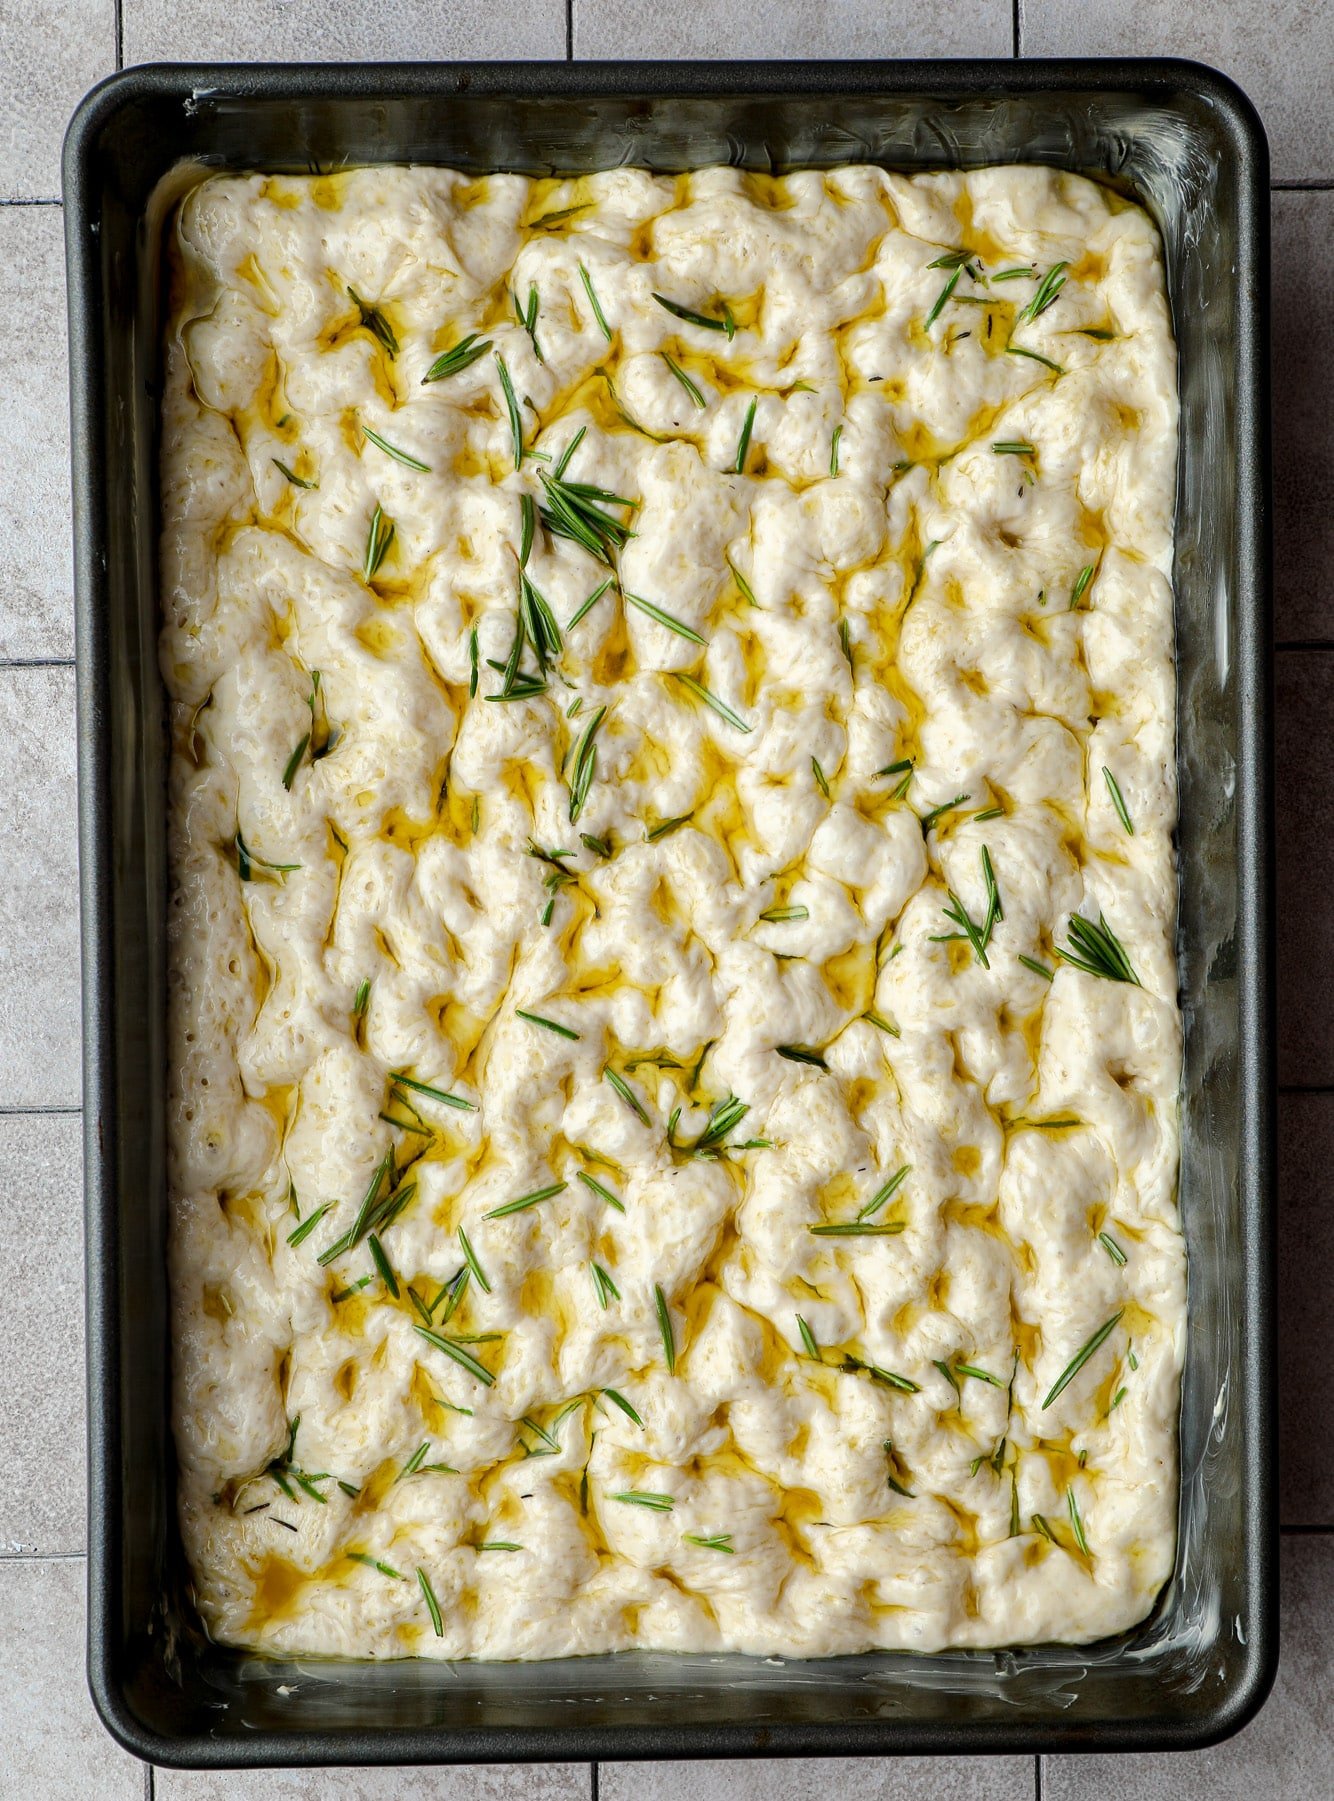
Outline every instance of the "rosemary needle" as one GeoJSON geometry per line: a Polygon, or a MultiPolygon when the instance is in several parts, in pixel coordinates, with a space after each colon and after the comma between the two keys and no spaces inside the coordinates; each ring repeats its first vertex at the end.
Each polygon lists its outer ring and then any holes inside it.
{"type": "Polygon", "coordinates": [[[662,307],[674,316],[686,322],[714,331],[725,332],[729,340],[734,338],[736,326],[729,309],[724,302],[724,317],[713,317],[693,310],[671,300],[655,291],[651,297],[662,307]]]}
{"type": "Polygon", "coordinates": [[[1128,835],[1134,835],[1134,828],[1119,783],[1109,767],[1104,765],[1103,773],[1114,807],[1123,826],[1128,835]]]}
{"type": "Polygon", "coordinates": [[[1067,261],[1059,261],[1048,270],[1029,302],[1017,317],[1016,324],[1036,319],[1053,304],[1065,282],[1065,271],[1068,267],[1067,261]]]}
{"type": "Polygon", "coordinates": [[[587,1172],[581,1170],[576,1172],[577,1178],[593,1193],[620,1213],[625,1214],[625,1206],[613,1192],[597,1179],[587,1172]]]}
{"type": "Polygon", "coordinates": [[[1128,1261],[1126,1253],[1119,1243],[1107,1231],[1101,1231],[1098,1235],[1098,1240],[1114,1263],[1122,1268],[1128,1261]]]}
{"type": "Polygon", "coordinates": [[[969,793],[960,793],[948,801],[937,806],[921,817],[920,822],[923,835],[925,838],[944,815],[956,809],[970,799],[969,793]]]}
{"type": "Polygon", "coordinates": [[[818,787],[825,799],[830,799],[830,787],[822,767],[818,760],[813,755],[810,760],[813,776],[818,787]]]}
{"type": "Polygon", "coordinates": [[[674,676],[686,689],[735,729],[748,735],[753,727],[727,704],[709,690],[696,677],[676,670],[674,676]]]}
{"type": "Polygon", "coordinates": [[[753,397],[748,406],[738,444],[734,466],[735,472],[739,474],[744,473],[746,460],[751,440],[757,406],[757,397],[753,397]]]}
{"type": "Polygon", "coordinates": [[[460,1225],[457,1233],[466,1262],[466,1266],[485,1293],[492,1292],[490,1284],[464,1228],[460,1225]]]}
{"type": "Polygon", "coordinates": [[[1072,587],[1068,610],[1075,610],[1088,588],[1094,576],[1097,566],[1093,564],[1087,564],[1081,568],[1072,587]]]}
{"type": "Polygon", "coordinates": [[[629,1490],[610,1493],[609,1499],[624,1504],[638,1505],[655,1511],[664,1512],[672,1511],[674,1504],[674,1496],[656,1491],[629,1490]]]}
{"type": "Polygon", "coordinates": [[[489,1219],[508,1216],[512,1214],[527,1210],[564,1191],[569,1184],[562,1180],[545,1186],[488,1211],[483,1217],[489,1219]]]}
{"type": "Polygon", "coordinates": [[[637,1411],[624,1395],[614,1388],[606,1387],[601,1390],[601,1394],[613,1404],[637,1425],[643,1427],[643,1420],[637,1411]]]}
{"type": "Polygon", "coordinates": [[[849,1355],[844,1358],[840,1368],[846,1373],[865,1373],[875,1381],[904,1393],[920,1393],[920,1386],[908,1378],[849,1355]]]}
{"type": "Polygon", "coordinates": [[[290,792],[297,771],[310,742],[310,735],[308,731],[299,741],[290,756],[282,776],[282,784],[285,790],[290,792]]]}
{"type": "Polygon", "coordinates": [[[670,1312],[662,1287],[655,1283],[654,1290],[656,1312],[663,1345],[665,1361],[669,1374],[675,1374],[676,1364],[676,1350],[675,1337],[670,1312]]]}
{"type": "Polygon", "coordinates": [[[570,786],[569,805],[569,818],[572,823],[576,822],[586,802],[596,769],[596,737],[607,711],[605,704],[598,707],[590,717],[579,739],[575,754],[570,786]]]}
{"type": "Polygon", "coordinates": [[[1006,347],[1006,354],[1021,357],[1038,363],[1060,375],[1065,373],[1063,366],[1038,352],[1009,343],[1006,347]]]}
{"type": "Polygon", "coordinates": [[[1017,958],[1018,962],[1034,973],[1050,983],[1054,980],[1054,972],[1037,960],[1021,953],[1017,958]]]}
{"type": "Polygon", "coordinates": [[[621,1299],[620,1292],[610,1274],[601,1266],[595,1262],[590,1262],[590,1267],[600,1307],[605,1311],[608,1305],[609,1297],[617,1300],[621,1299]]]}
{"type": "Polygon", "coordinates": [[[416,1574],[418,1583],[428,1608],[435,1637],[443,1637],[443,1624],[440,1607],[425,1569],[418,1567],[416,1574]]]}
{"type": "Polygon", "coordinates": [[[604,1066],[603,1074],[604,1078],[625,1103],[632,1110],[646,1127],[650,1124],[649,1116],[642,1102],[626,1080],[609,1066],[604,1066]]]}
{"type": "Polygon", "coordinates": [[[824,1070],[828,1069],[827,1063],[820,1052],[810,1047],[789,1044],[774,1046],[776,1054],[788,1061],[812,1066],[824,1070]]]}
{"type": "Polygon", "coordinates": [[[729,570],[743,598],[750,607],[758,607],[758,603],[750,583],[741,574],[729,559],[725,559],[729,570]]]}
{"type": "Polygon", "coordinates": [[[353,1007],[353,1015],[357,1018],[364,1017],[369,1003],[370,989],[370,978],[363,978],[359,984],[354,996],[353,1007]]]}
{"type": "Polygon", "coordinates": [[[381,505],[377,503],[371,518],[363,564],[363,580],[369,584],[380,569],[393,543],[395,535],[395,524],[383,511],[381,505]]]}
{"type": "Polygon", "coordinates": [[[703,1535],[686,1532],[683,1536],[684,1541],[696,1546],[729,1554],[735,1554],[731,1534],[703,1535]]]}
{"type": "Polygon", "coordinates": [[[361,327],[367,330],[381,345],[392,359],[398,354],[399,346],[396,336],[382,311],[377,307],[366,302],[349,285],[347,293],[358,309],[361,327]]]}
{"type": "Polygon", "coordinates": [[[831,439],[831,449],[829,473],[831,477],[837,477],[840,471],[839,466],[839,453],[843,427],[840,423],[834,430],[831,439]]]}
{"type": "Polygon", "coordinates": [[[392,1073],[391,1081],[458,1110],[476,1111],[476,1104],[463,1097],[450,1093],[411,1077],[400,1071],[392,1073]]]}
{"type": "Polygon", "coordinates": [[[440,1350],[486,1386],[493,1386],[495,1378],[464,1346],[437,1332],[420,1325],[414,1324],[414,1330],[436,1349],[440,1350]]]}
{"type": "Polygon", "coordinates": [[[615,578],[609,576],[589,595],[567,622],[566,630],[570,631],[584,618],[600,598],[613,586],[615,578]]]}
{"type": "Polygon", "coordinates": [[[802,1316],[797,1315],[796,1319],[799,1332],[806,1355],[817,1361],[821,1360],[820,1349],[809,1325],[802,1316]]]}
{"type": "Polygon", "coordinates": [[[1085,1557],[1089,1557],[1090,1553],[1076,1496],[1073,1487],[1067,1489],[1067,1503],[1073,1531],[1079,1550],[1085,1557]]]}
{"type": "Polygon", "coordinates": [[[381,1278],[392,1295],[397,1299],[400,1292],[397,1278],[377,1235],[372,1231],[368,1238],[368,1244],[372,1259],[381,1278]]]}
{"type": "Polygon", "coordinates": [[[954,293],[962,273],[962,264],[958,264],[953,270],[935,301],[924,322],[927,331],[933,325],[954,293]]]}
{"type": "Polygon", "coordinates": [[[598,325],[607,341],[611,342],[612,332],[604,314],[587,268],[580,262],[579,267],[580,277],[598,325]]]}
{"type": "Polygon", "coordinates": [[[912,1166],[903,1165],[888,1179],[859,1212],[858,1220],[868,1220],[885,1205],[901,1186],[910,1172],[912,1166]]]}
{"type": "Polygon", "coordinates": [[[524,454],[520,411],[510,375],[502,356],[496,351],[495,359],[504,396],[512,437],[514,466],[516,471],[520,469],[524,454]]]}
{"type": "Polygon", "coordinates": [[[1079,1371],[1104,1343],[1121,1319],[1125,1310],[1121,1308],[1100,1326],[1072,1358],[1047,1394],[1042,1404],[1044,1410],[1052,1404],[1079,1371]]]}
{"type": "Polygon", "coordinates": [[[308,491],[318,489],[318,481],[305,478],[298,475],[285,463],[274,456],[272,461],[291,486],[308,491]]]}
{"type": "Polygon", "coordinates": [[[405,1580],[402,1574],[385,1562],[376,1559],[366,1553],[350,1551],[345,1553],[346,1557],[350,1560],[373,1569],[387,1577],[399,1580],[405,1580]]]}
{"type": "Polygon", "coordinates": [[[810,917],[808,907],[799,904],[772,907],[761,912],[758,918],[769,923],[781,923],[803,921],[810,917]]]}
{"type": "Polygon", "coordinates": [[[665,351],[660,351],[659,355],[671,373],[686,392],[696,407],[702,410],[706,408],[707,403],[700,389],[681,366],[665,351]]]}
{"type": "Polygon", "coordinates": [[[696,630],[652,602],[627,590],[623,590],[625,600],[666,629],[700,646],[705,646],[707,642],[696,630]]]}
{"type": "Polygon", "coordinates": [[[432,363],[423,377],[421,386],[451,377],[471,365],[492,349],[492,340],[480,340],[474,332],[437,357],[432,363]]]}
{"type": "Polygon", "coordinates": [[[404,466],[419,472],[431,472],[430,466],[421,461],[399,447],[394,445],[367,426],[363,425],[362,430],[364,437],[384,453],[404,466]]]}
{"type": "Polygon", "coordinates": [[[320,1221],[338,1202],[328,1201],[320,1205],[303,1220],[287,1237],[287,1243],[291,1246],[297,1246],[311,1233],[320,1221]]]}
{"type": "Polygon", "coordinates": [[[534,1025],[542,1027],[569,1040],[576,1041],[582,1037],[580,1033],[556,1021],[521,1008],[515,1008],[516,1016],[534,1025]]]}
{"type": "Polygon", "coordinates": [[[859,1219],[853,1222],[812,1224],[807,1228],[812,1235],[826,1237],[892,1236],[902,1234],[905,1229],[905,1221],[878,1223],[869,1220],[859,1219]]]}
{"type": "Polygon", "coordinates": [[[1095,923],[1078,914],[1071,916],[1069,928],[1070,947],[1056,946],[1056,954],[1064,961],[1088,974],[1106,979],[1141,985],[1122,945],[1102,913],[1095,923]]]}
{"type": "Polygon", "coordinates": [[[469,634],[469,698],[475,698],[478,689],[479,675],[479,643],[477,626],[473,626],[469,634]]]}

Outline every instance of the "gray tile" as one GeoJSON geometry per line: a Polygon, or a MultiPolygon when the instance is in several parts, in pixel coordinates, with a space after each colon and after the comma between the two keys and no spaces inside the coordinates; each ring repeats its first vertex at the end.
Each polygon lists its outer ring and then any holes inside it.
{"type": "Polygon", "coordinates": [[[1011,55],[1013,39],[1011,0],[974,0],[966,7],[924,7],[911,0],[827,0],[816,6],[805,0],[770,0],[767,5],[670,6],[655,0],[574,0],[574,56],[606,60],[624,57],[818,58],[1011,55]]]}
{"type": "Polygon", "coordinates": [[[1282,192],[1272,197],[1273,253],[1273,435],[1275,494],[1275,635],[1280,639],[1334,639],[1334,596],[1330,595],[1328,574],[1334,555],[1334,319],[1327,300],[1334,280],[1334,192],[1282,192]]]}
{"type": "Polygon", "coordinates": [[[1030,1756],[1009,1757],[757,1760],[736,1762],[604,1763],[599,1766],[599,1801],[806,1801],[835,1796],[841,1801],[1032,1801],[1035,1770],[1030,1756]]]}
{"type": "Polygon", "coordinates": [[[1282,1661],[1273,1693],[1257,1719],[1235,1737],[1205,1752],[1159,1756],[1093,1756],[1044,1759],[1044,1801],[1231,1801],[1327,1801],[1334,1788],[1334,1687],[1328,1677],[1334,1658],[1334,1537],[1285,1538],[1281,1550],[1282,1661]]]}
{"type": "Polygon", "coordinates": [[[153,1786],[157,1801],[401,1801],[547,1801],[588,1801],[592,1789],[590,1765],[582,1763],[533,1766],[493,1766],[441,1768],[332,1769],[316,1771],[266,1770],[245,1773],[225,1772],[193,1773],[156,1769],[153,1786]]]}
{"type": "Polygon", "coordinates": [[[1328,728],[1334,703],[1334,649],[1280,651],[1275,660],[1278,921],[1277,926],[1279,1081],[1303,1087],[1334,1085],[1334,876],[1334,740],[1328,728]]]}
{"type": "Polygon", "coordinates": [[[0,661],[72,655],[73,646],[68,413],[62,213],[58,206],[0,206],[0,317],[10,323],[0,340],[0,464],[7,474],[0,486],[0,661]]]}
{"type": "Polygon", "coordinates": [[[1334,1290],[1328,1274],[1334,1266],[1334,1093],[1282,1095],[1279,1106],[1279,1308],[1280,1516],[1284,1525],[1334,1525],[1334,1423],[1326,1406],[1311,1407],[1310,1397],[1324,1392],[1327,1382],[1327,1348],[1334,1339],[1334,1290]]]}
{"type": "Polygon", "coordinates": [[[0,668],[0,896],[0,1109],[77,1104],[80,1092],[80,968],[73,672],[66,668],[0,668]]]}
{"type": "Polygon", "coordinates": [[[0,1324],[10,1378],[0,1386],[0,1553],[70,1553],[85,1546],[85,1474],[81,1153],[78,1115],[0,1115],[0,1239],[9,1247],[0,1306],[0,1324]]]}
{"type": "Polygon", "coordinates": [[[4,46],[4,102],[0,117],[0,199],[56,199],[60,192],[60,152],[65,128],[77,102],[94,83],[115,69],[115,7],[114,0],[0,0],[0,45],[4,46]]]}
{"type": "Polygon", "coordinates": [[[118,1801],[144,1801],[144,1767],[113,1743],[97,1719],[87,1692],[84,1655],[85,1569],[82,1558],[66,1560],[0,1559],[0,1796],[7,1801],[118,1801]]]}
{"type": "Polygon", "coordinates": [[[1091,5],[1088,0],[1021,0],[1021,50],[1025,56],[1176,56],[1196,59],[1229,74],[1249,94],[1260,113],[1269,135],[1274,176],[1281,179],[1334,178],[1334,115],[1328,105],[1329,72],[1334,59],[1334,11],[1325,0],[1273,0],[1261,7],[1248,0],[1123,0],[1117,5],[1091,5]]]}
{"type": "Polygon", "coordinates": [[[513,0],[501,7],[483,0],[389,0],[389,4],[328,4],[328,0],[124,0],[124,56],[127,64],[156,60],[419,60],[423,59],[565,57],[566,15],[564,0],[513,0]]]}

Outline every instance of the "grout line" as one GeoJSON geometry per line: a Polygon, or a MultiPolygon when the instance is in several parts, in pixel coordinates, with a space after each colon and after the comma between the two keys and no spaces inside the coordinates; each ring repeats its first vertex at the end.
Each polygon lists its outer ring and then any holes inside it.
{"type": "Polygon", "coordinates": [[[71,657],[51,657],[49,658],[0,658],[0,671],[58,668],[75,668],[75,659],[71,657]]]}
{"type": "Polygon", "coordinates": [[[1291,178],[1270,180],[1271,192],[1321,192],[1334,190],[1334,179],[1318,178],[1291,178]]]}
{"type": "Polygon", "coordinates": [[[146,1801],[155,1801],[155,1768],[148,1763],[145,1767],[145,1793],[146,1801]]]}
{"type": "Polygon", "coordinates": [[[1012,23],[1012,54],[1016,59],[1022,55],[1022,0],[1013,0],[1012,23]]]}
{"type": "Polygon", "coordinates": [[[41,197],[0,197],[0,207],[13,207],[17,208],[32,207],[60,207],[62,203],[58,197],[53,198],[41,197]]]}
{"type": "Polygon", "coordinates": [[[124,69],[124,23],[123,0],[115,0],[114,12],[115,28],[115,53],[116,69],[119,71],[124,69]]]}
{"type": "Polygon", "coordinates": [[[1328,1094],[1334,1091],[1334,1087],[1328,1084],[1279,1083],[1277,1092],[1280,1096],[1287,1095],[1313,1095],[1328,1094]]]}
{"type": "Polygon", "coordinates": [[[0,1105],[0,1120],[9,1119],[20,1119],[31,1116],[44,1117],[48,1116],[79,1117],[83,1111],[80,1105],[20,1105],[14,1106],[0,1105]]]}
{"type": "Polygon", "coordinates": [[[590,1764],[590,1801],[599,1801],[600,1789],[599,1764],[595,1761],[590,1764]]]}
{"type": "Polygon", "coordinates": [[[1043,1784],[1042,1755],[1037,1753],[1034,1757],[1034,1801],[1043,1801],[1043,1784]]]}
{"type": "Polygon", "coordinates": [[[82,1562],[86,1560],[87,1552],[83,1551],[62,1553],[54,1552],[0,1550],[0,1564],[11,1562],[82,1562]]]}
{"type": "Polygon", "coordinates": [[[1289,640],[1275,640],[1273,646],[1275,652],[1291,651],[1293,652],[1334,650],[1334,639],[1293,639],[1289,640]]]}
{"type": "Polygon", "coordinates": [[[1286,1537],[1317,1537],[1334,1535],[1334,1524],[1294,1524],[1292,1525],[1280,1525],[1280,1535],[1286,1537]]]}
{"type": "MultiPolygon", "coordinates": [[[[572,61],[574,57],[574,0],[566,0],[566,43],[565,52],[566,60],[572,61]]],[[[594,1791],[596,1795],[596,1785],[594,1791]]]]}

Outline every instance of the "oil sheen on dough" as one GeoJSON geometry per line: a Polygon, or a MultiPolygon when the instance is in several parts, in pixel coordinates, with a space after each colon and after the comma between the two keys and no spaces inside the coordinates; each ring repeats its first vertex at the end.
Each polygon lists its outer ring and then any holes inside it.
{"type": "Polygon", "coordinates": [[[1174,680],[1170,574],[1177,404],[1159,241],[1145,214],[1083,179],[1029,167],[905,177],[852,167],[767,180],[720,168],[667,180],[629,169],[564,183],[410,168],[205,180],[181,206],[174,234],[163,410],[163,670],[170,696],[172,1269],[180,1514],[202,1614],[218,1639],[288,1654],[532,1658],[642,1647],[797,1655],[1092,1640],[1140,1621],[1172,1569],[1186,1265],[1178,1215],[1174,680]],[[594,503],[632,531],[612,568],[537,518],[525,572],[559,632],[544,679],[530,642],[502,701],[520,601],[524,508],[583,430],[562,477],[622,498],[594,503]],[[1140,982],[1090,976],[1060,959],[1074,914],[1108,919],[1140,982]],[[429,381],[435,359],[473,334],[482,354],[429,381]],[[356,1227],[378,1169],[375,1245],[356,1227]],[[1115,1321],[1056,1397],[1061,1372],[1115,1321]]]}

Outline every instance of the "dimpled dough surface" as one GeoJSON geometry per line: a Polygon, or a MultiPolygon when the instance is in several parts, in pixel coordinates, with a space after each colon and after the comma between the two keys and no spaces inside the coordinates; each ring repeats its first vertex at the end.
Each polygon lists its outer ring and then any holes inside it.
{"type": "Polygon", "coordinates": [[[531,1658],[639,1647],[799,1655],[1097,1639],[1141,1620],[1172,1568],[1186,1265],[1177,1209],[1174,681],[1170,575],[1177,405],[1159,241],[1145,214],[1084,179],[1029,167],[905,177],[853,166],[768,180],[717,168],[669,180],[626,169],[564,183],[413,168],[205,180],[181,205],[173,235],[163,411],[162,667],[170,697],[172,1283],[180,1514],[201,1610],[218,1638],[287,1654],[531,1658]],[[1139,981],[1114,981],[1062,961],[1073,915],[1107,919],[1139,981]],[[563,536],[560,480],[630,535],[563,536]],[[473,332],[481,354],[430,367],[473,332]]]}

